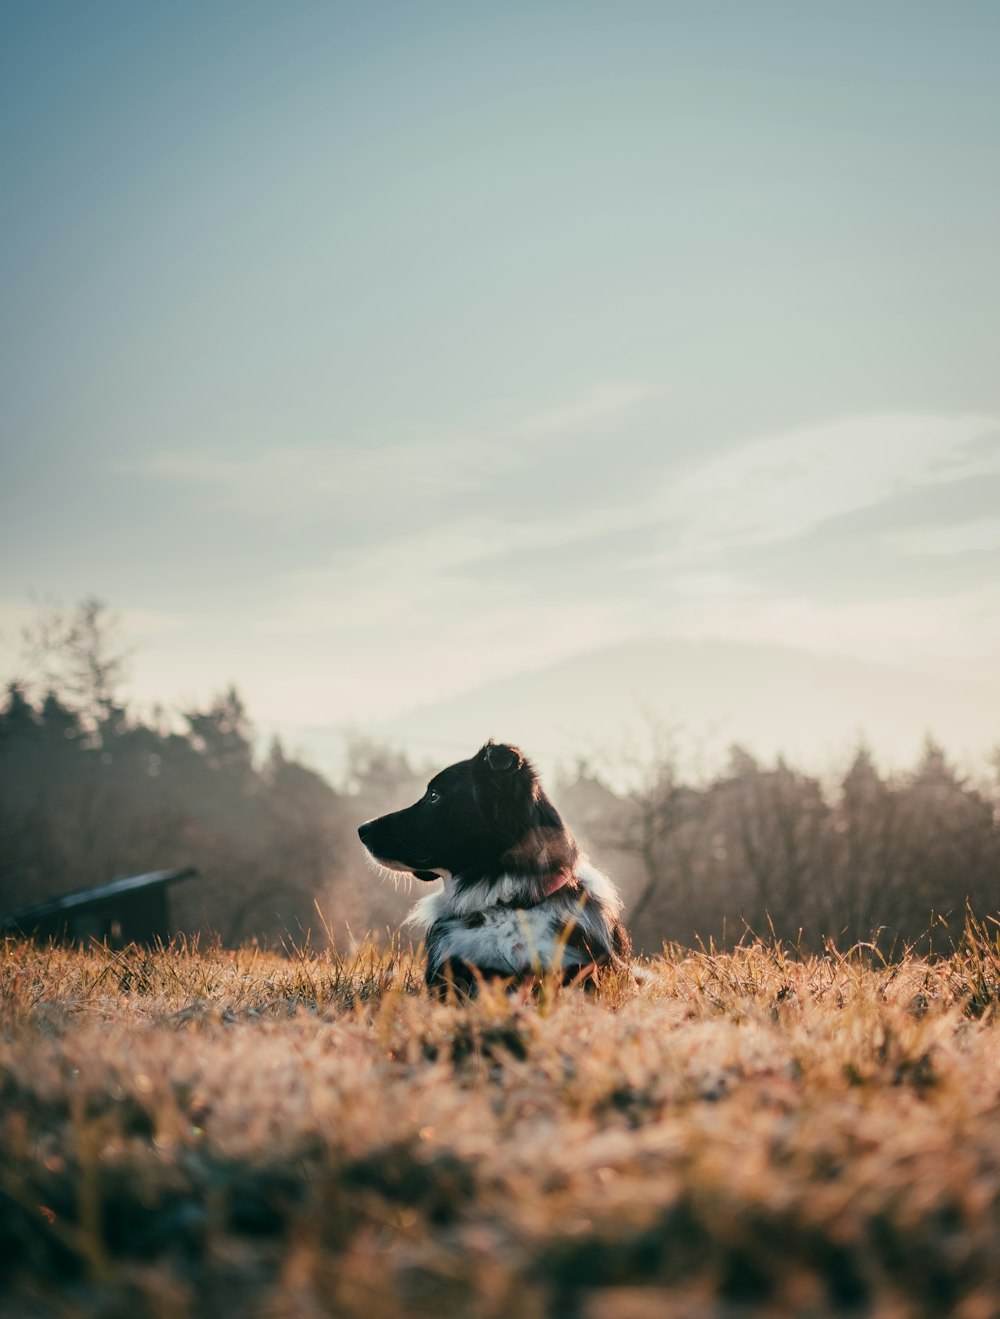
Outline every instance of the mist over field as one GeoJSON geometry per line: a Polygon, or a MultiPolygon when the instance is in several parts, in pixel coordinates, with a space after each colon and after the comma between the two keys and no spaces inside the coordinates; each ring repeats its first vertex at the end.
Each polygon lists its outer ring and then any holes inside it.
{"type": "MultiPolygon", "coordinates": [[[[103,603],[90,599],[69,611],[43,611],[26,635],[26,662],[38,675],[33,683],[11,683],[0,714],[0,914],[123,875],[196,865],[201,875],[171,895],[172,929],[237,944],[251,940],[345,946],[398,927],[425,883],[375,872],[356,834],[359,823],[416,802],[442,763],[474,754],[477,742],[417,758],[392,742],[353,734],[336,777],[328,780],[275,737],[263,754],[252,716],[236,688],[228,688],[205,707],[145,715],[130,708],[123,690],[129,658],[115,618],[103,603]]],[[[585,849],[622,890],[636,949],[655,953],[665,941],[733,946],[749,931],[770,931],[803,947],[820,948],[827,940],[871,943],[884,949],[945,946],[969,907],[983,915],[996,909],[1000,863],[1000,764],[996,750],[977,775],[959,765],[929,735],[905,767],[888,771],[861,738],[820,776],[781,756],[763,758],[731,740],[723,756],[698,756],[679,731],[650,715],[631,737],[545,774],[548,791],[585,849]]],[[[784,695],[794,710],[793,666],[786,665],[784,695]]],[[[711,649],[698,652],[711,680],[711,649]]]]}
{"type": "Polygon", "coordinates": [[[500,1319],[679,1319],[1000,1314],[1000,169],[1000,7],[988,0],[868,4],[424,3],[7,0],[0,16],[0,1311],[16,1316],[337,1316],[500,1319]],[[581,847],[620,890],[635,956],[595,969],[587,991],[562,984],[572,919],[526,981],[433,1000],[408,909],[435,887],[371,867],[357,826],[420,798],[429,776],[493,739],[521,746],[581,847]]]}

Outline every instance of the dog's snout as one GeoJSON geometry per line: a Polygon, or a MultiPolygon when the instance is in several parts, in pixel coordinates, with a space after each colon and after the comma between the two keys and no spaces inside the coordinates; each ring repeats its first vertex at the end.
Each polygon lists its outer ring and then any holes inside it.
{"type": "Polygon", "coordinates": [[[373,821],[370,820],[363,823],[359,826],[358,831],[359,837],[363,843],[366,841],[366,837],[370,832],[373,821]]]}

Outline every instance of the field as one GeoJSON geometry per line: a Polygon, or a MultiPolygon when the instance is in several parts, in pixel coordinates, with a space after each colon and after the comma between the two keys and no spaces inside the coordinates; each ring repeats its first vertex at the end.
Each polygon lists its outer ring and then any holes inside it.
{"type": "Polygon", "coordinates": [[[420,965],[401,949],[366,949],[348,961],[323,953],[189,948],[70,951],[7,941],[0,949],[0,1312],[13,1316],[493,1316],[640,1319],[657,1316],[1000,1314],[1000,948],[994,927],[971,924],[952,956],[929,962],[910,954],[889,965],[862,950],[811,957],[756,942],[725,956],[673,948],[645,965],[642,980],[608,980],[597,993],[545,991],[531,999],[489,994],[472,1005],[431,1003],[420,990],[420,965]]]}

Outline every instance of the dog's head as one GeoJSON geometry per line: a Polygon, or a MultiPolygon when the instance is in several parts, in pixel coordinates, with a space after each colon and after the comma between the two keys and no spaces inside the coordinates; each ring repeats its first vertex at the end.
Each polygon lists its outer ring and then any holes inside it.
{"type": "Polygon", "coordinates": [[[358,835],[374,857],[389,868],[413,873],[417,878],[430,881],[441,875],[489,878],[511,871],[524,875],[546,875],[561,869],[571,869],[577,858],[577,846],[541,786],[533,767],[517,747],[490,741],[473,757],[450,766],[432,778],[423,797],[411,807],[361,824],[358,835]]]}

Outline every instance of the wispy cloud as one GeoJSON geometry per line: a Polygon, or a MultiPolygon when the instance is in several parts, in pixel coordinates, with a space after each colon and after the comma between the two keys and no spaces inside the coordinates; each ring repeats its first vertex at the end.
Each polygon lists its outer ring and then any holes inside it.
{"type": "Polygon", "coordinates": [[[777,643],[868,658],[986,655],[1000,648],[1000,596],[987,582],[967,581],[959,590],[877,594],[852,579],[858,560],[848,558],[832,592],[803,577],[797,586],[756,580],[747,563],[763,546],[772,557],[797,556],[806,537],[832,522],[869,509],[861,535],[883,556],[949,555],[997,544],[996,518],[952,519],[953,531],[936,530],[932,515],[907,528],[878,529],[877,510],[907,491],[941,489],[992,462],[997,419],[988,416],[866,415],[751,439],[683,461],[651,446],[643,494],[600,504],[566,497],[538,516],[524,517],[517,495],[539,447],[557,444],[653,398],[648,390],[611,386],[547,414],[526,415],[497,429],[506,442],[464,436],[347,453],[279,449],[244,462],[209,454],[164,454],[147,465],[146,475],[200,483],[256,516],[340,508],[356,530],[336,548],[326,543],[297,569],[285,572],[251,624],[263,655],[295,648],[301,707],[321,706],[330,718],[386,713],[610,642],[649,633],[777,643]],[[379,523],[376,536],[356,531],[373,517],[379,523]]]}
{"type": "Polygon", "coordinates": [[[982,418],[983,429],[972,437],[951,447],[944,453],[927,464],[917,479],[923,482],[956,481],[972,477],[1000,474],[1000,423],[997,418],[982,418]]]}
{"type": "Polygon", "coordinates": [[[491,553],[498,539],[507,542],[501,525],[485,520],[451,526],[423,528],[390,538],[362,553],[343,553],[327,566],[296,573],[287,579],[285,602],[257,622],[255,631],[263,637],[294,639],[313,655],[329,656],[327,699],[336,698],[338,674],[350,671],[350,711],[356,717],[383,717],[387,712],[442,697],[494,677],[567,656],[621,634],[629,602],[605,598],[570,603],[551,600],[544,591],[513,584],[485,596],[479,584],[452,568],[491,553]]]}
{"type": "Polygon", "coordinates": [[[614,553],[613,536],[621,536],[621,566],[639,570],[712,571],[729,556],[751,546],[792,542],[821,526],[864,510],[872,510],[910,488],[944,487],[992,459],[980,442],[998,425],[997,418],[970,415],[954,417],[913,414],[880,414],[859,416],[757,438],[672,466],[667,455],[652,455],[644,495],[596,507],[563,506],[528,524],[512,519],[498,524],[475,553],[452,561],[471,567],[512,554],[512,572],[520,571],[525,551],[578,544],[586,559],[586,547],[594,543],[601,554],[614,553]],[[645,528],[648,547],[641,552],[627,548],[645,528]]]}
{"type": "Polygon", "coordinates": [[[529,468],[539,444],[573,437],[634,407],[653,393],[648,386],[627,383],[602,385],[562,404],[432,437],[419,435],[365,446],[352,442],[275,445],[245,453],[207,444],[196,449],[183,447],[116,464],[116,469],[145,478],[193,485],[214,492],[225,506],[258,517],[283,517],[297,513],[308,514],[339,508],[369,508],[374,515],[389,518],[409,512],[429,514],[444,502],[485,489],[500,478],[529,468]]]}
{"type": "Polygon", "coordinates": [[[681,528],[677,551],[682,559],[696,560],[742,544],[794,539],[824,521],[879,504],[910,484],[944,482],[965,471],[969,448],[998,424],[996,418],[970,415],[954,417],[901,414],[859,416],[752,440],[691,466],[665,491],[661,511],[681,528]]]}
{"type": "Polygon", "coordinates": [[[861,599],[829,599],[814,593],[768,592],[735,574],[665,574],[646,608],[645,617],[662,619],[663,627],[650,629],[686,639],[714,638],[733,641],[784,645],[813,652],[909,665],[934,660],[979,662],[1000,654],[1000,587],[982,583],[957,591],[861,599]]]}
{"type": "Polygon", "coordinates": [[[620,383],[599,386],[579,398],[564,405],[542,410],[525,416],[514,426],[514,433],[527,436],[547,436],[576,431],[621,414],[653,396],[655,391],[647,385],[635,383],[620,383]]]}
{"type": "Polygon", "coordinates": [[[661,618],[664,630],[678,636],[781,643],[817,651],[907,662],[915,657],[976,658],[1000,652],[1000,589],[985,577],[967,578],[946,589],[916,583],[909,568],[905,593],[898,590],[899,573],[885,574],[898,584],[877,590],[878,575],[897,556],[949,556],[1000,545],[1000,525],[995,518],[959,519],[948,500],[948,522],[880,532],[875,514],[909,489],[936,487],[945,495],[949,484],[994,461],[987,439],[997,428],[997,418],[971,415],[954,417],[899,414],[856,417],[754,440],[692,466],[671,485],[660,506],[664,517],[659,550],[633,562],[646,584],[646,614],[661,618]],[[808,536],[835,519],[847,519],[861,509],[873,512],[857,535],[865,547],[864,578],[857,580],[858,558],[842,541],[843,570],[824,583],[810,578],[807,562],[799,590],[764,585],[748,570],[748,554],[766,546],[772,560],[808,555],[808,536]]]}
{"type": "Polygon", "coordinates": [[[921,526],[889,533],[886,537],[887,543],[904,554],[915,556],[951,556],[1000,550],[1000,518],[989,518],[942,526],[921,526]]]}
{"type": "MultiPolygon", "coordinates": [[[[960,454],[996,421],[987,417],[878,416],[855,418],[754,440],[691,463],[678,473],[650,470],[650,493],[639,499],[597,509],[564,507],[528,523],[495,501],[483,512],[471,500],[462,516],[439,526],[430,521],[414,533],[387,532],[381,544],[339,554],[327,571],[336,579],[339,600],[352,582],[371,585],[350,593],[350,616],[361,621],[404,581],[410,584],[400,593],[415,601],[448,600],[461,590],[476,592],[477,569],[511,555],[511,589],[545,595],[544,582],[516,581],[525,572],[525,554],[599,542],[602,554],[614,553],[613,535],[647,527],[661,547],[646,555],[623,549],[621,568],[644,570],[643,580],[621,585],[622,594],[641,593],[652,569],[669,570],[679,582],[694,574],[698,580],[736,581],[726,559],[747,545],[794,541],[817,526],[855,510],[874,507],[908,485],[945,480],[957,467],[942,460],[960,454]]],[[[965,536],[970,544],[992,543],[992,521],[965,536]]],[[[919,539],[904,542],[908,552],[916,552],[919,539]]],[[[315,580],[309,573],[298,578],[300,585],[315,580]]],[[[372,459],[372,472],[378,472],[381,460],[372,459]]]]}
{"type": "Polygon", "coordinates": [[[314,512],[337,507],[366,505],[374,515],[397,512],[401,505],[419,508],[421,502],[479,488],[489,471],[495,471],[505,465],[505,456],[473,441],[465,445],[418,440],[374,449],[295,446],[276,447],[245,455],[190,451],[166,451],[142,461],[119,467],[146,477],[186,483],[215,490],[225,505],[244,513],[264,517],[314,512]]]}

